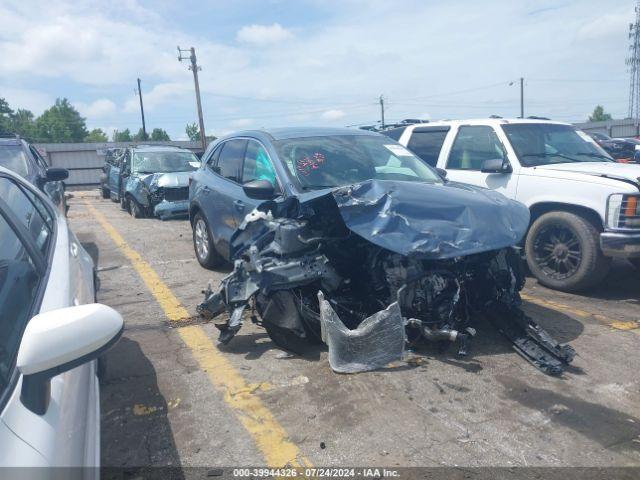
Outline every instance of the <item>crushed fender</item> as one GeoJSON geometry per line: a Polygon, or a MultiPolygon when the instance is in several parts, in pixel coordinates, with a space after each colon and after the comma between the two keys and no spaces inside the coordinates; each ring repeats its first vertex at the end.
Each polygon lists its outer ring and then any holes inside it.
{"type": "Polygon", "coordinates": [[[372,180],[351,186],[312,192],[276,202],[266,202],[249,215],[230,240],[235,267],[215,292],[209,288],[197,311],[215,317],[226,312],[228,318],[219,325],[221,342],[228,343],[240,329],[248,307],[253,321],[263,326],[276,345],[297,353],[304,353],[310,343],[322,341],[328,345],[330,366],[337,372],[356,372],[380,368],[402,357],[406,342],[430,341],[457,345],[458,355],[467,355],[480,319],[487,319],[499,329],[520,355],[545,373],[558,375],[576,354],[570,346],[559,344],[520,309],[520,292],[525,282],[520,258],[514,247],[523,238],[530,220],[527,207],[488,190],[449,182],[443,185],[372,180]]]}

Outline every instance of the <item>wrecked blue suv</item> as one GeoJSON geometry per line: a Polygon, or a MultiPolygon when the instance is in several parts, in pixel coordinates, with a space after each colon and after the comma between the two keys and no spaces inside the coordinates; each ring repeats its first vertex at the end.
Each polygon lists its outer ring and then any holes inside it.
{"type": "Polygon", "coordinates": [[[170,218],[188,216],[189,178],[192,172],[199,167],[200,161],[193,153],[187,150],[168,146],[139,146],[131,149],[122,167],[124,190],[123,206],[136,218],[155,216],[164,220],[170,218]]]}
{"type": "Polygon", "coordinates": [[[449,181],[396,141],[380,134],[348,129],[276,129],[242,132],[220,139],[205,152],[202,166],[193,176],[190,188],[190,213],[196,257],[201,265],[211,269],[224,260],[233,260],[233,270],[214,291],[210,286],[197,310],[208,317],[224,316],[217,325],[223,345],[231,341],[247,318],[264,327],[276,345],[301,354],[316,340],[328,345],[329,364],[336,372],[353,372],[380,368],[403,357],[405,347],[423,340],[457,345],[459,355],[466,355],[482,318],[490,321],[512,342],[517,352],[545,373],[560,374],[576,353],[570,346],[559,344],[519,308],[525,275],[516,248],[529,226],[529,210],[523,205],[487,189],[449,181]]]}

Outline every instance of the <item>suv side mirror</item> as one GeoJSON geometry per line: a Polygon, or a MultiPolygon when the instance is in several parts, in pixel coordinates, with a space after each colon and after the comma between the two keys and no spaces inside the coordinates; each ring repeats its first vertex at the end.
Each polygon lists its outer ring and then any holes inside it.
{"type": "Polygon", "coordinates": [[[244,192],[249,198],[263,200],[269,200],[273,199],[276,195],[276,191],[273,185],[270,181],[263,179],[259,179],[250,181],[243,185],[244,192]]]}
{"type": "Polygon", "coordinates": [[[124,325],[121,315],[110,307],[100,304],[88,304],[43,312],[33,317],[27,325],[20,345],[16,364],[19,371],[23,376],[22,381],[21,400],[25,407],[38,415],[44,415],[47,411],[50,399],[50,382],[51,378],[97,358],[114,345],[119,339],[123,331],[124,325]]]}
{"type": "Polygon", "coordinates": [[[437,173],[444,179],[447,177],[447,171],[445,169],[441,168],[436,168],[437,173]]]}
{"type": "Polygon", "coordinates": [[[513,171],[511,166],[507,160],[498,158],[494,159],[485,160],[482,164],[481,171],[483,173],[510,173],[513,171]]]}
{"type": "Polygon", "coordinates": [[[54,167],[50,167],[46,169],[45,177],[44,182],[62,181],[66,180],[69,176],[69,172],[67,169],[54,167]]]}

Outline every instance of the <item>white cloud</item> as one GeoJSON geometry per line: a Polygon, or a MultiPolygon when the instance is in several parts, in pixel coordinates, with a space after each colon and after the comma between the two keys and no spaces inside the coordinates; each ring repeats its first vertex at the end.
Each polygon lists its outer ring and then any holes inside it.
{"type": "Polygon", "coordinates": [[[344,111],[337,109],[333,109],[325,111],[321,115],[322,119],[327,120],[337,120],[342,118],[346,116],[346,114],[344,111]]]}
{"type": "Polygon", "coordinates": [[[0,97],[5,98],[9,105],[14,111],[20,108],[30,110],[37,116],[55,103],[55,97],[37,90],[17,88],[13,88],[5,85],[0,85],[0,97]]]}
{"type": "Polygon", "coordinates": [[[249,118],[241,118],[243,119],[239,119],[231,121],[231,126],[236,127],[246,127],[252,125],[254,122],[254,120],[249,118]]]}
{"type": "Polygon", "coordinates": [[[293,36],[291,32],[283,27],[278,23],[275,23],[271,25],[256,25],[256,24],[244,26],[237,32],[236,39],[240,42],[259,45],[275,44],[289,39],[293,36]]]}
{"type": "Polygon", "coordinates": [[[81,102],[75,102],[75,107],[77,108],[81,115],[90,119],[103,117],[116,113],[116,105],[113,101],[103,98],[88,104],[81,102]]]}

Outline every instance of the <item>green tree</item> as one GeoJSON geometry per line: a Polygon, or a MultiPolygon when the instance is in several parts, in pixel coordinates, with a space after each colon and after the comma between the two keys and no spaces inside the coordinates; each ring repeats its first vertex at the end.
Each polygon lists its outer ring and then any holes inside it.
{"type": "Polygon", "coordinates": [[[154,128],[152,132],[151,133],[151,140],[154,141],[170,141],[170,138],[166,131],[162,129],[158,128],[154,128]]]}
{"type": "Polygon", "coordinates": [[[132,141],[132,137],[129,129],[128,128],[122,131],[115,130],[112,137],[114,142],[130,142],[132,141]]]}
{"type": "Polygon", "coordinates": [[[198,126],[195,122],[191,124],[187,124],[185,128],[185,132],[190,140],[192,141],[196,141],[200,140],[200,135],[198,126]]]}
{"type": "Polygon", "coordinates": [[[606,121],[611,120],[612,116],[608,113],[605,112],[603,106],[599,105],[597,105],[589,118],[589,122],[606,121]]]}
{"type": "Polygon", "coordinates": [[[12,116],[10,126],[11,131],[30,141],[36,140],[35,135],[35,126],[34,115],[31,111],[24,109],[18,109],[12,116]]]}
{"type": "Polygon", "coordinates": [[[89,134],[85,137],[84,141],[88,143],[101,143],[108,142],[108,138],[106,134],[103,130],[99,128],[95,128],[89,132],[89,134]]]}
{"type": "Polygon", "coordinates": [[[136,141],[143,141],[148,140],[148,134],[145,133],[141,127],[138,132],[133,136],[133,140],[136,141]]]}
{"type": "Polygon", "coordinates": [[[37,118],[35,122],[35,133],[39,141],[56,143],[69,142],[82,142],[87,135],[85,120],[69,102],[66,98],[62,99],[58,98],[54,105],[37,118]]]}
{"type": "Polygon", "coordinates": [[[13,110],[9,106],[8,102],[4,98],[0,98],[0,132],[8,133],[11,132],[11,120],[14,114],[13,110]]]}

